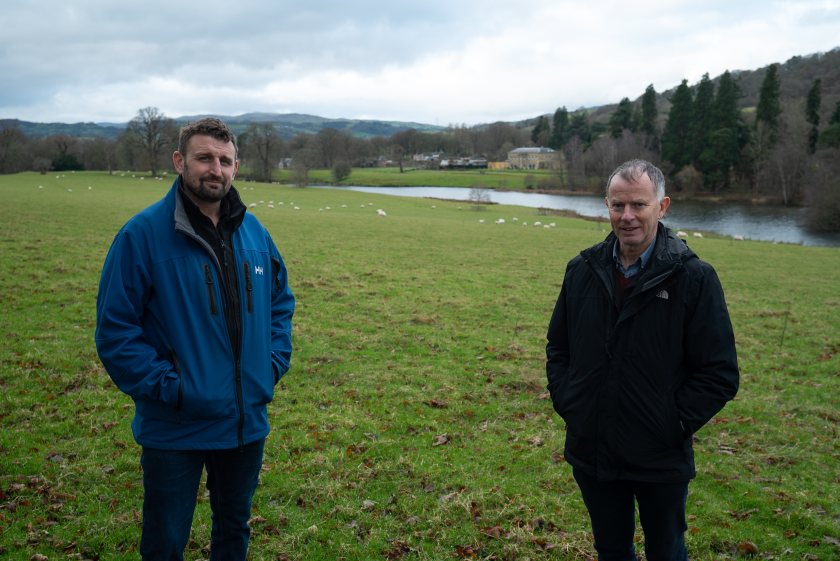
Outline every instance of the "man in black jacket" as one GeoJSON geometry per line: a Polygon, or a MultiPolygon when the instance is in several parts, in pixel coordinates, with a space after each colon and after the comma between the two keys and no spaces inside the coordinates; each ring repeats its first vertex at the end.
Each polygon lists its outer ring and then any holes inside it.
{"type": "Polygon", "coordinates": [[[604,241],[584,251],[569,262],[547,334],[547,378],[554,409],[566,423],[565,457],[571,466],[590,516],[599,561],[636,559],[633,543],[636,503],[645,538],[647,561],[687,560],[684,538],[688,481],[695,476],[692,435],[710,420],[737,393],[739,378],[734,337],[720,282],[713,268],[699,258],[660,221],[670,205],[662,172],[648,161],[632,160],[619,166],[607,181],[606,201],[613,231],[604,241]]]}

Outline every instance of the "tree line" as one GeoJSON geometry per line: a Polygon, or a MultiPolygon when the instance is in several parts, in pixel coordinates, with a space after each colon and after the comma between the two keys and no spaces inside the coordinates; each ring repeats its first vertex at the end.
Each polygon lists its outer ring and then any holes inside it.
{"type": "MultiPolygon", "coordinates": [[[[438,153],[453,157],[480,156],[492,161],[505,161],[510,150],[523,146],[549,146],[563,155],[565,165],[554,175],[540,178],[537,188],[601,193],[604,179],[619,163],[638,156],[659,164],[670,178],[669,189],[674,196],[748,199],[808,206],[809,225],[816,230],[840,231],[840,99],[831,106],[823,106],[821,79],[815,79],[805,100],[781,100],[778,64],[767,67],[755,108],[739,108],[742,93],[737,80],[728,70],[714,83],[707,74],[693,87],[685,80],[666,98],[649,85],[635,103],[625,96],[606,117],[586,108],[570,111],[563,107],[529,121],[472,126],[452,126],[440,132],[401,131],[388,137],[359,138],[339,129],[325,128],[316,133],[284,138],[271,123],[252,123],[239,134],[240,177],[270,182],[279,166],[291,168],[293,182],[307,184],[309,169],[331,169],[336,182],[348,177],[353,167],[378,165],[383,158],[402,168],[414,166],[413,154],[438,153]]],[[[177,143],[178,123],[153,107],[141,108],[117,140],[88,139],[57,135],[39,139],[29,138],[13,126],[0,129],[0,172],[82,170],[149,170],[153,176],[170,167],[170,156],[177,143]]]]}

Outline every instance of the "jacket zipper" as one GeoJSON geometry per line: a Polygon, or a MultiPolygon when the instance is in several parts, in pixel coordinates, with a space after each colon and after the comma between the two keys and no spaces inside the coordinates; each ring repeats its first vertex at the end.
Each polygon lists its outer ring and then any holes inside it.
{"type": "Polygon", "coordinates": [[[210,310],[211,315],[217,315],[218,311],[214,291],[214,282],[211,270],[209,264],[204,265],[205,280],[207,288],[210,310]]]}
{"type": "Polygon", "coordinates": [[[226,312],[227,321],[232,321],[231,332],[235,364],[235,389],[236,399],[239,411],[238,434],[238,439],[240,451],[244,446],[244,425],[245,419],[243,391],[241,377],[241,356],[242,322],[241,314],[233,312],[233,306],[239,302],[234,296],[233,285],[231,274],[236,275],[234,264],[229,263],[228,256],[229,247],[222,235],[220,241],[223,257],[222,269],[225,280],[224,284],[227,293],[226,304],[228,308],[226,312]]]}
{"type": "Polygon", "coordinates": [[[246,291],[247,309],[248,313],[253,313],[253,296],[252,298],[253,289],[249,263],[244,261],[243,265],[244,279],[245,279],[246,291]]]}

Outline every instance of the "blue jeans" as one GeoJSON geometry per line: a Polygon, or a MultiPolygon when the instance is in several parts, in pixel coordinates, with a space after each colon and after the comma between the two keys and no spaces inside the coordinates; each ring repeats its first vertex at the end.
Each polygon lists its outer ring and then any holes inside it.
{"type": "Polygon", "coordinates": [[[573,474],[580,489],[591,520],[594,539],[599,561],[636,561],[633,539],[635,528],[635,503],[638,504],[639,516],[644,534],[645,553],[648,561],[688,561],[683,535],[686,530],[685,513],[688,489],[688,482],[672,483],[652,483],[632,481],[599,481],[593,476],[573,468],[573,474]]]}
{"type": "Polygon", "coordinates": [[[178,451],[143,448],[141,458],[144,488],[143,520],[140,552],[144,561],[182,561],[184,550],[188,542],[202,470],[207,468],[207,485],[212,513],[211,560],[245,560],[250,534],[248,523],[251,511],[251,502],[257,484],[262,463],[264,440],[260,440],[240,448],[226,450],[178,451]]]}

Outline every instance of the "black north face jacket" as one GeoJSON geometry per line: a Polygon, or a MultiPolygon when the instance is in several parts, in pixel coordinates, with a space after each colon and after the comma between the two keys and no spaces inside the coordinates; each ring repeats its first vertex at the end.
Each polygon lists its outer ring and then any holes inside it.
{"type": "Polygon", "coordinates": [[[699,259],[674,233],[660,223],[653,255],[631,291],[621,303],[615,287],[613,254],[614,234],[570,260],[547,333],[547,379],[554,408],[566,423],[565,457],[570,464],[603,480],[621,479],[654,482],[687,481],[695,476],[692,436],[732,399],[738,390],[739,376],[733,332],[720,282],[713,268],[699,259]]]}

